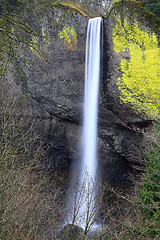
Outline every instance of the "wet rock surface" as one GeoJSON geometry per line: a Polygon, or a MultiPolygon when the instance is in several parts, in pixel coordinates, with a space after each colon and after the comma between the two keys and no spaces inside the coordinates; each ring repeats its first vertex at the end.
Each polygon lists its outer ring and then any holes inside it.
{"type": "MultiPolygon", "coordinates": [[[[20,92],[23,94],[27,92],[29,96],[28,105],[26,109],[26,113],[36,120],[38,130],[46,144],[49,146],[48,155],[48,161],[44,163],[44,168],[51,171],[60,170],[68,170],[72,164],[77,164],[80,157],[80,153],[79,149],[81,138],[83,101],[84,89],[85,67],[85,53],[86,37],[88,18],[73,10],[68,8],[52,6],[44,9],[40,15],[37,10],[33,9],[30,13],[24,11],[25,15],[24,18],[33,23],[33,27],[38,31],[41,37],[34,38],[30,39],[37,50],[26,51],[27,57],[32,63],[30,67],[26,66],[21,66],[26,75],[26,81],[17,77],[12,76],[16,82],[20,92]]],[[[134,179],[141,170],[144,159],[145,140],[143,132],[141,130],[149,125],[140,115],[135,114],[132,109],[123,105],[118,102],[117,93],[117,89],[115,83],[117,79],[121,74],[117,69],[121,55],[117,55],[113,48],[111,20],[115,17],[111,15],[108,20],[104,20],[104,43],[103,66],[103,77],[100,84],[99,109],[98,120],[98,158],[99,168],[102,172],[104,177],[114,182],[133,184],[134,179]]],[[[14,75],[18,76],[16,70],[14,75]]]]}

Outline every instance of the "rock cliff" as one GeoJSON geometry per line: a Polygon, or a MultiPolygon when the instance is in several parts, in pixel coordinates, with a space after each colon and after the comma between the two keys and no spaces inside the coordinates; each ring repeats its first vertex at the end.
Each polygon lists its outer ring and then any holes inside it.
{"type": "MultiPolygon", "coordinates": [[[[21,72],[14,61],[11,66],[14,71],[10,71],[7,76],[11,83],[14,81],[15,88],[19,95],[27,95],[27,106],[23,111],[32,118],[36,119],[38,130],[46,144],[49,144],[48,155],[48,161],[44,163],[44,168],[48,170],[68,170],[72,163],[76,165],[80,157],[80,136],[82,125],[82,116],[85,68],[85,46],[88,18],[88,16],[68,7],[60,5],[49,5],[42,8],[21,9],[20,16],[26,24],[31,26],[32,30],[37,34],[24,34],[30,44],[28,48],[20,45],[16,49],[21,57],[26,59],[25,63],[21,61],[19,64],[21,72]]],[[[122,59],[130,61],[131,57],[131,52],[128,45],[125,49],[117,50],[115,41],[117,23],[124,27],[125,20],[130,27],[136,21],[141,31],[146,31],[150,38],[152,28],[148,25],[147,21],[140,22],[136,8],[132,12],[130,7],[128,5],[115,7],[108,18],[104,20],[104,31],[103,76],[101,80],[100,89],[99,105],[98,144],[99,168],[103,175],[114,182],[123,183],[134,182],[135,178],[140,171],[143,164],[144,158],[145,145],[146,141],[143,132],[150,126],[150,120],[135,112],[131,104],[125,104],[124,101],[120,101],[120,92],[121,90],[117,84],[118,80],[123,77],[124,70],[120,66],[122,59]]],[[[132,43],[136,42],[136,38],[134,38],[132,43]]],[[[141,44],[140,48],[144,48],[141,44]]]]}

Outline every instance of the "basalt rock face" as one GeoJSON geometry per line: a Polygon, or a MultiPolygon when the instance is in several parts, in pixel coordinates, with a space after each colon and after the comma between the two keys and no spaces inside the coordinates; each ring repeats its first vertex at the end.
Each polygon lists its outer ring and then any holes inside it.
{"type": "MultiPolygon", "coordinates": [[[[153,21],[147,17],[144,11],[133,5],[121,3],[115,7],[108,18],[108,20],[104,22],[104,45],[103,68],[103,79],[101,84],[100,99],[100,110],[99,114],[100,118],[99,126],[100,146],[99,157],[104,160],[100,162],[102,171],[107,172],[110,179],[114,181],[126,182],[127,178],[134,182],[134,179],[142,169],[145,153],[145,147],[146,141],[144,132],[149,130],[151,126],[151,118],[143,114],[143,106],[147,106],[145,110],[147,113],[152,115],[154,106],[149,107],[149,102],[145,102],[145,98],[149,99],[149,95],[145,94],[146,88],[152,95],[152,88],[159,86],[159,55],[160,50],[158,46],[158,34],[153,21]],[[136,107],[139,111],[134,111],[134,96],[138,103],[136,107]],[[152,71],[156,72],[154,77],[148,73],[152,71]],[[152,83],[151,88],[147,86],[148,82],[152,83]],[[154,60],[148,59],[153,55],[154,60]],[[150,67],[148,67],[148,62],[150,62],[150,67]],[[140,94],[138,93],[138,89],[140,89],[140,94]]],[[[159,98],[157,94],[157,99],[159,98]]]]}
{"type": "Polygon", "coordinates": [[[11,83],[13,78],[17,85],[19,95],[23,94],[27,95],[27,105],[23,112],[36,120],[38,132],[42,137],[43,141],[48,145],[48,161],[43,163],[44,169],[51,170],[67,170],[76,157],[80,140],[80,129],[79,125],[81,121],[82,116],[83,94],[84,90],[85,54],[86,34],[88,21],[88,17],[84,16],[78,12],[68,7],[51,5],[47,6],[43,5],[43,9],[33,5],[33,9],[21,9],[20,18],[27,25],[29,25],[35,34],[30,34],[24,33],[24,38],[30,42],[29,49],[24,46],[17,49],[19,55],[25,57],[26,64],[20,63],[20,67],[24,74],[19,73],[17,67],[10,66],[15,69],[8,76],[11,83]]]}
{"type": "MultiPolygon", "coordinates": [[[[74,10],[60,6],[50,6],[39,12],[36,8],[29,12],[24,11],[24,17],[40,35],[28,40],[33,44],[29,52],[27,49],[25,55],[31,61],[31,65],[21,66],[26,76],[26,81],[21,76],[17,77],[17,71],[8,78],[15,80],[21,94],[27,93],[28,103],[25,113],[36,119],[37,123],[37,128],[43,139],[49,145],[48,152],[48,161],[44,163],[44,168],[50,170],[68,170],[72,163],[76,165],[80,158],[80,153],[79,149],[82,124],[82,116],[85,68],[85,47],[88,18],[79,13],[74,10]]],[[[122,75],[122,70],[117,71],[120,61],[124,52],[117,53],[114,48],[113,37],[113,23],[116,16],[113,12],[108,20],[104,20],[104,44],[103,67],[103,77],[100,85],[98,134],[99,168],[104,177],[108,177],[111,181],[122,183],[133,182],[136,175],[143,164],[144,158],[144,146],[145,142],[144,135],[140,129],[148,127],[149,120],[145,120],[137,114],[131,108],[119,103],[119,95],[116,83],[118,77],[122,75]]],[[[127,59],[130,53],[125,53],[127,59]]]]}
{"type": "Polygon", "coordinates": [[[39,130],[45,141],[49,146],[48,155],[48,161],[44,163],[44,168],[50,170],[67,170],[76,157],[77,147],[79,144],[79,122],[80,124],[82,114],[83,96],[84,85],[85,51],[86,32],[88,19],[72,9],[60,6],[47,9],[44,16],[40,18],[42,22],[41,26],[38,25],[38,21],[36,19],[37,25],[41,28],[42,36],[42,42],[37,43],[38,47],[44,56],[45,60],[38,59],[39,68],[37,72],[32,69],[29,73],[27,84],[28,91],[30,92],[31,96],[49,115],[49,119],[47,119],[48,131],[44,131],[41,129],[46,129],[46,121],[44,122],[39,116],[39,130]]]}

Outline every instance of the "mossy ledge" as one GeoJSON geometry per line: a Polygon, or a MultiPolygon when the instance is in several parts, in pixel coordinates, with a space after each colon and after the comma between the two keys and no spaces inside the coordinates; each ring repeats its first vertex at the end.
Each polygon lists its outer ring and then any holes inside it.
{"type": "Polygon", "coordinates": [[[141,23],[142,19],[145,19],[145,20],[155,33],[160,37],[160,18],[155,15],[154,13],[149,11],[144,8],[141,2],[134,1],[128,0],[116,0],[112,5],[109,11],[105,16],[106,19],[108,19],[108,18],[114,9],[123,8],[121,7],[125,6],[133,12],[135,8],[136,10],[138,19],[141,23]],[[143,15],[143,18],[142,17],[143,15]]]}
{"type": "Polygon", "coordinates": [[[62,2],[56,1],[58,2],[51,3],[49,3],[53,5],[51,6],[61,6],[72,9],[77,12],[78,12],[83,16],[89,18],[93,17],[93,15],[85,9],[83,8],[79,5],[69,1],[70,2],[62,2]]]}
{"type": "Polygon", "coordinates": [[[113,9],[116,7],[122,6],[123,2],[123,0],[118,0],[114,1],[110,9],[106,14],[104,17],[107,19],[110,15],[113,9]]]}

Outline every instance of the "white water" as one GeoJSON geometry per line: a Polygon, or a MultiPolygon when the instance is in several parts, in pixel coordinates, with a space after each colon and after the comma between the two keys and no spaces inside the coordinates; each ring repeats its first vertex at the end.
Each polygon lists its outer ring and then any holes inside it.
{"type": "MultiPolygon", "coordinates": [[[[97,192],[97,184],[96,180],[97,168],[97,130],[98,108],[98,95],[99,91],[100,69],[102,46],[102,36],[103,32],[102,25],[102,18],[99,17],[89,20],[88,24],[86,46],[85,73],[85,82],[84,105],[84,112],[82,140],[82,155],[81,164],[79,167],[79,177],[75,176],[73,177],[72,182],[73,192],[69,192],[68,199],[68,213],[66,219],[66,223],[68,222],[79,225],[86,231],[90,229],[96,215],[97,207],[98,203],[97,192]]],[[[77,173],[77,171],[73,169],[73,175],[77,173]]]]}
{"type": "Polygon", "coordinates": [[[99,85],[100,73],[100,69],[101,39],[101,22],[102,20],[99,16],[98,18],[90,19],[88,25],[87,35],[86,50],[85,76],[85,94],[84,113],[84,117],[83,140],[83,145],[84,145],[82,165],[82,171],[84,175],[86,167],[89,174],[94,181],[96,175],[97,165],[97,129],[98,107],[98,99],[99,85]]]}
{"type": "Polygon", "coordinates": [[[102,31],[102,18],[98,17],[89,20],[88,24],[86,46],[86,51],[85,74],[85,85],[84,108],[84,122],[82,138],[83,149],[83,153],[81,166],[80,170],[79,191],[79,204],[80,204],[78,224],[85,228],[87,224],[88,228],[95,216],[97,207],[96,194],[96,183],[97,161],[97,130],[98,108],[98,94],[99,90],[100,70],[101,51],[102,31]]]}

